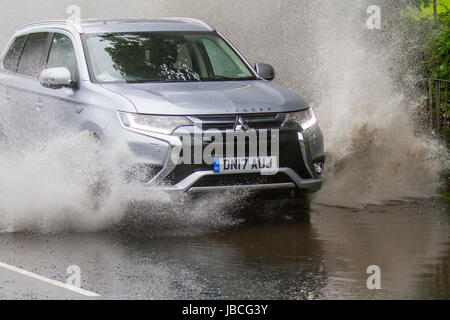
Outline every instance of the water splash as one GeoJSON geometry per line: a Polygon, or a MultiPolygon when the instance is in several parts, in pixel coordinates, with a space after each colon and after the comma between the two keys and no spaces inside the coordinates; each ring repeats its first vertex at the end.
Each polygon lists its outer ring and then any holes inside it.
{"type": "Polygon", "coordinates": [[[102,149],[96,140],[86,133],[79,134],[69,134],[29,147],[21,152],[16,152],[10,149],[6,152],[2,152],[0,159],[0,231],[7,232],[27,230],[42,231],[57,231],[71,229],[84,230],[93,230],[106,226],[121,216],[121,209],[116,209],[117,214],[109,215],[105,213],[112,207],[121,208],[120,198],[114,196],[120,192],[122,184],[120,176],[116,175],[117,169],[113,169],[113,165],[121,166],[121,162],[126,162],[127,158],[126,149],[121,145],[107,151],[102,149]],[[110,176],[111,193],[101,210],[95,210],[90,193],[96,181],[100,179],[105,170],[110,170],[110,176]]]}
{"type": "Polygon", "coordinates": [[[224,215],[233,199],[238,202],[239,197],[223,195],[218,199],[210,198],[191,202],[185,197],[178,197],[163,191],[147,190],[137,183],[130,183],[124,174],[133,164],[133,155],[124,144],[118,143],[111,146],[104,146],[88,132],[60,134],[54,138],[29,145],[25,149],[0,152],[0,232],[19,232],[23,231],[42,232],[90,232],[119,227],[130,227],[144,234],[193,234],[232,225],[238,221],[224,215]]]}
{"type": "MultiPolygon", "coordinates": [[[[381,35],[374,35],[364,25],[366,16],[362,15],[367,6],[363,1],[356,6],[354,2],[344,1],[339,3],[346,11],[333,10],[333,5],[329,2],[321,2],[321,12],[328,12],[327,17],[319,16],[316,21],[316,38],[318,57],[314,80],[320,90],[315,103],[326,139],[326,151],[328,155],[328,170],[324,187],[317,197],[317,201],[328,203],[353,206],[409,197],[426,197],[434,195],[439,185],[439,174],[445,164],[446,152],[439,142],[430,138],[426,133],[417,133],[413,117],[417,109],[424,103],[419,99],[412,100],[404,93],[412,88],[405,87],[408,82],[395,82],[391,71],[393,67],[394,55],[407,53],[397,51],[395,40],[383,45],[375,39],[381,35]]],[[[404,70],[404,78],[410,77],[410,84],[414,79],[414,75],[404,70]]]]}
{"type": "MultiPolygon", "coordinates": [[[[394,47],[378,47],[365,41],[368,1],[306,1],[290,0],[275,2],[268,0],[231,0],[226,2],[215,0],[189,2],[169,0],[153,8],[154,16],[193,16],[209,22],[229,37],[252,62],[263,61],[273,64],[277,70],[277,81],[294,89],[309,100],[316,109],[325,136],[328,161],[323,190],[318,194],[316,201],[329,204],[355,206],[412,196],[425,197],[434,195],[439,182],[439,170],[450,167],[447,152],[438,142],[416,133],[413,118],[409,115],[423,102],[405,95],[405,90],[394,81],[391,72],[395,55],[406,55],[394,47]]],[[[81,231],[96,231],[115,225],[131,212],[127,203],[136,199],[145,199],[149,203],[145,209],[134,210],[134,218],[147,214],[149,218],[144,218],[143,228],[162,227],[173,232],[203,230],[235,223],[222,215],[227,209],[224,199],[192,203],[190,211],[161,209],[157,203],[167,204],[173,201],[165,194],[151,194],[130,189],[119,172],[130,163],[129,151],[123,145],[108,149],[101,148],[86,134],[66,133],[57,137],[52,137],[21,152],[0,152],[0,232],[31,230],[47,232],[74,230],[81,231]],[[105,171],[110,173],[110,195],[99,210],[93,208],[89,188],[105,171]]],[[[417,80],[414,74],[408,72],[407,77],[413,82],[417,80]]],[[[176,203],[187,204],[188,200],[180,200],[176,203]]]]}
{"type": "MultiPolygon", "coordinates": [[[[224,4],[219,1],[196,1],[194,5],[186,5],[177,1],[167,1],[161,10],[174,14],[197,17],[206,21],[220,30],[238,46],[251,61],[256,62],[262,60],[273,64],[277,70],[277,81],[292,88],[308,99],[317,112],[320,124],[324,132],[327,158],[327,168],[323,190],[317,194],[315,201],[333,205],[355,206],[408,197],[428,197],[436,194],[441,170],[450,167],[450,161],[446,150],[441,144],[424,133],[417,134],[413,116],[424,103],[418,94],[414,95],[404,94],[412,89],[419,77],[412,68],[402,70],[402,82],[394,81],[393,69],[399,70],[398,62],[416,58],[407,56],[408,52],[399,48],[400,39],[404,34],[388,34],[383,30],[369,30],[366,23],[368,18],[367,9],[374,1],[330,0],[302,1],[294,0],[276,2],[263,0],[245,2],[233,0],[224,4]],[[390,41],[379,41],[385,37],[393,37],[390,41]]],[[[382,18],[386,19],[391,1],[378,2],[382,8],[382,18]]]]}

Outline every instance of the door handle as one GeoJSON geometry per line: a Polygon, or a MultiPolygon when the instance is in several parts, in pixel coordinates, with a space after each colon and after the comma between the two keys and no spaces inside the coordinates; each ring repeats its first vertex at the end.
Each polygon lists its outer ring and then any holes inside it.
{"type": "Polygon", "coordinates": [[[6,90],[4,96],[5,100],[7,101],[11,100],[11,98],[10,91],[8,90],[6,90]]]}
{"type": "Polygon", "coordinates": [[[85,108],[79,107],[81,106],[76,106],[75,108],[75,112],[78,114],[82,113],[84,109],[85,108]]]}
{"type": "Polygon", "coordinates": [[[44,104],[41,98],[38,98],[35,103],[35,107],[37,111],[40,111],[44,106],[44,104]]]}

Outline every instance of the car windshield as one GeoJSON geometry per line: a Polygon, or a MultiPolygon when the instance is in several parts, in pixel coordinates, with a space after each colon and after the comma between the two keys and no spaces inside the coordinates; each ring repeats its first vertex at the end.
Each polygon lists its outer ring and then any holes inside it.
{"type": "Polygon", "coordinates": [[[101,83],[129,83],[152,82],[222,81],[241,80],[254,80],[258,79],[235,51],[215,32],[141,32],[137,33],[112,33],[97,35],[85,35],[84,40],[92,80],[101,83]]]}

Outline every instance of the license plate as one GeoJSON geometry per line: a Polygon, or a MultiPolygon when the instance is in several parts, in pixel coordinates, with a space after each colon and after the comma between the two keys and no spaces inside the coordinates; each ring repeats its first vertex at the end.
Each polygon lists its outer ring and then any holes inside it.
{"type": "Polygon", "coordinates": [[[278,170],[278,160],[276,156],[266,156],[262,157],[238,157],[216,158],[214,160],[214,173],[234,173],[255,172],[259,172],[264,175],[276,174],[278,170]]]}

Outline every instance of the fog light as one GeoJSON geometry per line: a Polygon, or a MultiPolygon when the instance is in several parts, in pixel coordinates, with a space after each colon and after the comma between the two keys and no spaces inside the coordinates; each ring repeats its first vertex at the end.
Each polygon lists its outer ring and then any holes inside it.
{"type": "Polygon", "coordinates": [[[319,175],[321,175],[323,173],[324,169],[324,163],[322,162],[314,162],[314,166],[315,172],[319,175]]]}
{"type": "Polygon", "coordinates": [[[147,164],[135,164],[129,169],[125,172],[125,178],[127,182],[132,183],[147,183],[149,182],[162,170],[162,166],[147,164]]]}

